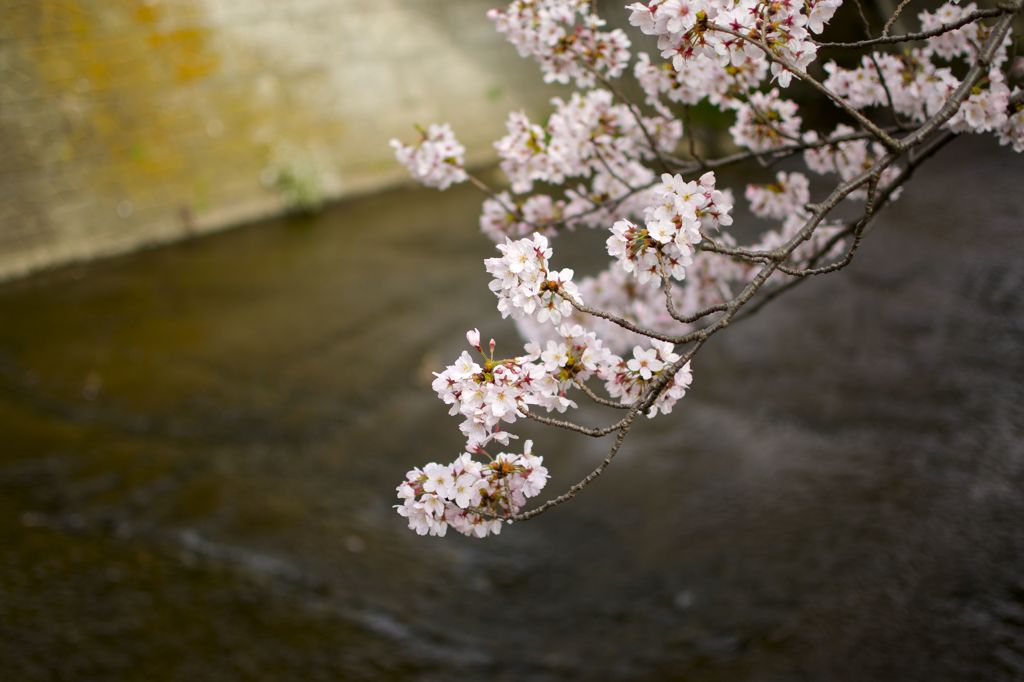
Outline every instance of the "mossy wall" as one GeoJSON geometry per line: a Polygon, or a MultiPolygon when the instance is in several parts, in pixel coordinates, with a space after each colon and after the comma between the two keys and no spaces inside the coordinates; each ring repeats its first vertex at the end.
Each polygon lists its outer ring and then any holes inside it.
{"type": "Polygon", "coordinates": [[[391,136],[414,138],[413,123],[450,120],[476,162],[490,158],[490,141],[501,134],[506,111],[545,99],[535,70],[502,41],[485,18],[487,0],[164,0],[0,0],[0,145],[5,160],[0,175],[0,279],[54,265],[114,253],[228,226],[303,204],[374,189],[404,177],[386,143],[391,136]]]}

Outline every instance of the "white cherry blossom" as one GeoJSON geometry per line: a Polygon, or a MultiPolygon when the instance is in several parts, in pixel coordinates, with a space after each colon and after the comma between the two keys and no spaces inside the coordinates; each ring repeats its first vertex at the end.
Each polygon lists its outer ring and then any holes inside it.
{"type": "MultiPolygon", "coordinates": [[[[926,39],[894,44],[882,39],[854,52],[819,38],[841,5],[841,0],[650,0],[627,5],[625,16],[634,33],[651,39],[629,67],[631,42],[622,29],[609,29],[589,0],[515,0],[489,14],[497,29],[522,55],[536,60],[546,81],[577,87],[552,99],[546,116],[512,111],[494,148],[505,181],[494,189],[473,178],[486,195],[478,224],[499,252],[484,262],[501,317],[511,317],[525,342],[521,355],[496,356],[494,339],[484,348],[478,328],[466,332],[468,346],[431,384],[466,438],[465,452],[449,465],[430,463],[410,471],[397,489],[397,511],[417,534],[444,536],[449,527],[474,538],[496,535],[545,487],[549,473],[526,440],[522,453],[488,454],[487,447],[508,447],[522,418],[569,412],[586,399],[625,411],[627,425],[641,409],[649,417],[671,412],[693,382],[689,359],[711,334],[727,325],[751,296],[849,263],[865,223],[845,218],[856,207],[867,221],[882,204],[897,200],[907,169],[930,142],[951,133],[989,134],[1015,151],[1024,153],[1024,59],[1011,63],[1012,32],[995,42],[996,17],[985,17],[949,31],[943,29],[977,11],[976,3],[947,2],[917,15],[921,30],[938,33],[926,39]],[[580,253],[582,278],[569,268],[554,269],[552,244],[565,230],[599,229],[610,261],[602,271],[580,253]],[[733,194],[712,171],[746,159],[755,170],[739,184],[755,220],[733,233],[733,194]],[[704,159],[706,142],[681,124],[691,116],[719,116],[734,148],[704,159]],[[826,90],[846,121],[829,132],[797,105],[826,90]],[[807,172],[820,175],[843,196],[814,191],[807,172]],[[639,89],[619,86],[616,79],[630,73],[639,89]],[[787,91],[799,77],[824,80],[787,91]]],[[[413,145],[391,141],[398,159],[420,183],[442,189],[467,179],[463,148],[446,124],[428,126],[413,145]]],[[[603,434],[561,417],[547,421],[592,435],[603,434]]]]}
{"type": "Polygon", "coordinates": [[[453,132],[448,124],[432,124],[426,130],[420,129],[420,138],[416,144],[408,146],[396,139],[390,140],[390,145],[395,151],[396,157],[410,172],[413,177],[424,185],[443,190],[453,184],[464,182],[468,177],[463,167],[465,148],[456,140],[453,132]]]}
{"type": "Polygon", "coordinates": [[[406,474],[406,478],[396,489],[401,504],[395,506],[396,511],[407,520],[410,529],[421,535],[445,536],[449,526],[462,534],[479,538],[499,534],[504,522],[523,508],[529,498],[537,496],[544,489],[549,476],[542,457],[532,454],[532,441],[527,440],[522,454],[499,453],[489,462],[479,462],[465,452],[449,465],[429,463],[422,469],[413,469],[406,474]],[[434,481],[444,479],[446,487],[439,487],[434,481]]]}

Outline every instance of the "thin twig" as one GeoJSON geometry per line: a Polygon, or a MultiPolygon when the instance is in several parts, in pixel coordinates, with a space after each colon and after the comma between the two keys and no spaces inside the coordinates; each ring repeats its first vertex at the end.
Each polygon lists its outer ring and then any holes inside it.
{"type": "Polygon", "coordinates": [[[604,77],[595,70],[591,70],[595,77],[618,99],[626,105],[645,138],[652,152],[659,162],[663,170],[667,171],[670,166],[664,157],[654,138],[648,129],[638,105],[621,93],[608,79],[604,77]]]}
{"type": "Polygon", "coordinates": [[[820,48],[859,48],[877,45],[919,41],[938,36],[957,29],[983,18],[994,17],[1018,11],[1009,5],[1002,5],[996,8],[976,10],[965,15],[956,21],[926,31],[890,36],[884,34],[880,37],[848,42],[816,42],[820,48]]]}
{"type": "Polygon", "coordinates": [[[514,515],[511,520],[524,521],[537,516],[551,508],[559,505],[571,499],[605,471],[619,451],[629,429],[624,426],[618,433],[607,455],[597,467],[581,480],[572,486],[564,493],[554,498],[548,500],[534,509],[514,515]]]}
{"type": "Polygon", "coordinates": [[[557,419],[544,416],[533,412],[524,408],[521,408],[523,414],[528,418],[543,424],[577,432],[591,437],[600,438],[613,432],[622,427],[622,421],[616,423],[605,427],[588,427],[566,420],[557,419]]]}
{"type": "Polygon", "coordinates": [[[882,33],[882,37],[888,36],[890,31],[904,10],[912,0],[902,0],[898,6],[895,9],[893,13],[886,22],[883,27],[882,33]]]}
{"type": "Polygon", "coordinates": [[[770,61],[775,61],[795,76],[823,94],[837,106],[857,121],[865,130],[869,132],[888,148],[894,150],[899,149],[899,143],[881,128],[843,98],[834,92],[822,83],[812,77],[789,60],[775,52],[763,42],[726,27],[710,23],[709,28],[732,35],[746,41],[760,49],[770,61]]]}
{"type": "Polygon", "coordinates": [[[611,322],[627,330],[647,337],[672,343],[676,343],[678,338],[677,336],[666,334],[638,325],[627,319],[606,311],[591,307],[569,296],[563,296],[575,309],[581,312],[601,318],[611,322]]]}
{"type": "Polygon", "coordinates": [[[583,381],[577,378],[573,378],[573,383],[592,400],[596,403],[605,406],[624,410],[629,409],[630,405],[620,403],[601,396],[597,394],[583,381]]]}
{"type": "Polygon", "coordinates": [[[872,31],[871,26],[863,7],[861,0],[854,0],[857,9],[865,31],[865,35],[870,38],[872,31]]]}

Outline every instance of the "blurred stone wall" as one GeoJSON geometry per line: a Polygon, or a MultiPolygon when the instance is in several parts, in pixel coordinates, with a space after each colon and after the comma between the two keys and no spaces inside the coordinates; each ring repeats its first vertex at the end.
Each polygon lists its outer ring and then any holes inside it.
{"type": "Polygon", "coordinates": [[[496,2],[477,0],[0,0],[0,144],[5,162],[0,170],[0,280],[52,265],[114,253],[224,227],[299,205],[373,189],[405,177],[386,144],[392,136],[414,139],[413,123],[450,120],[475,162],[490,158],[490,142],[501,134],[506,112],[547,98],[535,70],[495,33],[483,13],[496,2]]]}

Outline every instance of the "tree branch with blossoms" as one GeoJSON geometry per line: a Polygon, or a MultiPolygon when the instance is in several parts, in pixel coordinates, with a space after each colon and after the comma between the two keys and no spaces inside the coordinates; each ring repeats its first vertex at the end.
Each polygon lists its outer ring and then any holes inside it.
{"type": "Polygon", "coordinates": [[[464,169],[464,149],[447,124],[419,128],[416,142],[391,141],[398,159],[420,183],[441,189],[468,180],[485,194],[479,225],[499,252],[484,262],[500,315],[513,318],[526,343],[514,356],[496,356],[493,338],[484,350],[478,330],[467,331],[468,350],[436,375],[431,387],[460,421],[467,445],[453,462],[412,469],[398,487],[398,511],[420,535],[445,535],[449,527],[476,538],[499,533],[505,524],[530,519],[571,499],[606,472],[640,418],[669,414],[693,384],[692,362],[712,337],[809,279],[839,271],[852,264],[878,213],[895,201],[917,168],[960,134],[991,134],[1017,152],[1024,152],[1024,94],[1009,49],[1022,0],[987,7],[949,2],[918,15],[921,31],[889,35],[907,3],[902,1],[875,38],[864,13],[854,6],[837,15],[842,0],[651,0],[628,5],[629,24],[652,44],[634,55],[632,38],[622,29],[609,29],[590,0],[516,0],[488,15],[521,56],[537,61],[545,81],[575,86],[568,98],[554,98],[548,119],[535,123],[523,111],[509,114],[506,135],[494,144],[508,189],[494,189],[464,169]],[[542,493],[550,475],[531,440],[518,452],[490,453],[494,448],[511,449],[514,425],[524,419],[594,438],[613,437],[606,454],[590,473],[565,491],[528,510],[528,501],[542,493]],[[597,275],[577,278],[571,268],[554,266],[553,242],[564,229],[602,230],[610,265],[597,275]],[[736,192],[720,185],[715,171],[751,164],[754,174],[785,161],[770,182],[748,182],[741,195],[752,215],[766,222],[755,240],[741,244],[731,231],[736,192]],[[714,107],[729,119],[730,153],[714,159],[696,149],[689,111],[699,105],[714,107]],[[806,128],[793,92],[831,107],[838,122],[832,130],[806,128]],[[579,399],[623,412],[607,425],[589,426],[566,418],[579,399]],[[822,40],[832,19],[855,21],[864,19],[865,40],[850,42],[822,40]],[[860,63],[852,66],[817,59],[820,50],[861,50],[860,63]],[[855,209],[855,218],[835,218],[844,205],[855,209]],[[635,90],[643,94],[638,102],[623,94],[635,90]],[[618,84],[631,77],[636,88],[618,84]]]}

